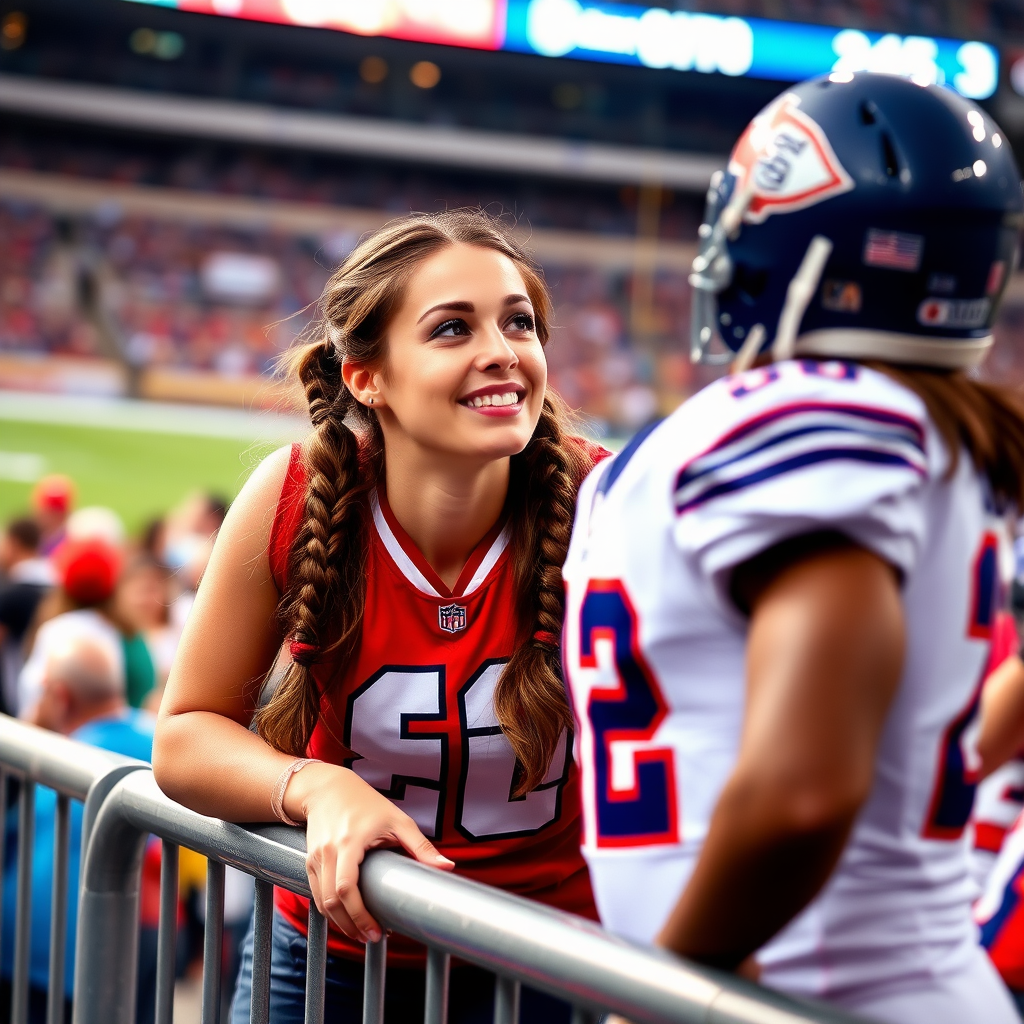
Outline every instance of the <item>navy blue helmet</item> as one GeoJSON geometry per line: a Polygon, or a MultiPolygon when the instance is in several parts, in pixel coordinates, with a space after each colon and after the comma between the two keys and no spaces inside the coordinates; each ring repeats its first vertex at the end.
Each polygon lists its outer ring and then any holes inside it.
{"type": "Polygon", "coordinates": [[[949,368],[976,366],[992,344],[991,328],[999,300],[1012,271],[1024,207],[1019,172],[1005,135],[981,109],[951,90],[883,74],[831,74],[789,89],[758,115],[735,146],[727,171],[716,173],[710,187],[700,249],[690,279],[694,289],[692,352],[694,360],[727,362],[738,352],[743,365],[770,349],[776,359],[806,354],[949,368]]]}

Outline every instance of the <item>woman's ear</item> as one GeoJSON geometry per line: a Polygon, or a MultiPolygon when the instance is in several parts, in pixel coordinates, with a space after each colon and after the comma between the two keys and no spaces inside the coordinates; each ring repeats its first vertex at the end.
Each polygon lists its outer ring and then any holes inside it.
{"type": "Polygon", "coordinates": [[[346,386],[357,402],[365,406],[373,408],[381,408],[385,403],[379,387],[379,374],[364,364],[346,360],[342,366],[342,377],[346,386]]]}

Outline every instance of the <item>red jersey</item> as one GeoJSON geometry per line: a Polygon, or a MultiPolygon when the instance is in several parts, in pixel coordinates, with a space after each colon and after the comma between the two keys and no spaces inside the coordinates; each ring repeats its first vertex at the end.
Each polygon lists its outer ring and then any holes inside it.
{"type": "MultiPolygon", "coordinates": [[[[569,735],[563,733],[543,784],[524,798],[512,799],[516,758],[494,715],[492,695],[502,669],[513,653],[519,631],[508,528],[495,527],[474,550],[453,589],[446,587],[390,512],[384,493],[376,492],[367,501],[368,536],[365,609],[359,657],[321,702],[321,716],[309,743],[308,756],[347,766],[410,815],[439,851],[456,863],[456,873],[596,920],[588,874],[580,852],[578,780],[569,735]]],[[[269,555],[274,582],[284,592],[289,551],[304,511],[305,478],[300,446],[295,444],[272,530],[269,555]]],[[[305,935],[309,901],[278,888],[275,903],[285,918],[305,935]]],[[[389,942],[388,962],[398,967],[423,963],[422,947],[400,936],[389,942]]],[[[328,941],[331,952],[361,959],[362,946],[332,929],[328,941]]],[[[335,666],[323,664],[314,669],[321,684],[330,678],[335,666]]],[[[607,454],[603,448],[587,446],[594,463],[607,454]]]]}

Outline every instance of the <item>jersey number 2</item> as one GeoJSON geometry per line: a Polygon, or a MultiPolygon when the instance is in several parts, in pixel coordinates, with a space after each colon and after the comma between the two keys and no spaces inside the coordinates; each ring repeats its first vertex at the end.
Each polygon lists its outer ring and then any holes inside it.
{"type": "MultiPolygon", "coordinates": [[[[983,673],[968,703],[947,727],[940,749],[940,761],[923,833],[926,838],[955,840],[960,838],[970,817],[978,780],[977,771],[968,765],[964,742],[978,714],[982,686],[988,658],[983,673]]],[[[987,532],[983,537],[975,557],[971,580],[970,615],[966,634],[973,639],[991,640],[998,603],[998,542],[995,534],[987,532]]]]}
{"type": "Polygon", "coordinates": [[[637,617],[625,589],[618,580],[592,580],[581,606],[580,635],[580,669],[596,669],[600,673],[590,691],[587,712],[594,745],[597,846],[602,847],[628,847],[679,842],[673,750],[650,746],[650,741],[667,713],[667,705],[639,647],[637,617]]]}

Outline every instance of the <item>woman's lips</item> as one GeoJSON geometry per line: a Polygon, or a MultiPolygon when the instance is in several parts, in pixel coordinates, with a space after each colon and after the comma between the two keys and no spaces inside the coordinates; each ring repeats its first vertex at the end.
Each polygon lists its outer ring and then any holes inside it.
{"type": "Polygon", "coordinates": [[[492,386],[474,393],[458,403],[473,412],[490,417],[511,417],[517,415],[522,410],[525,400],[525,393],[523,389],[512,386],[498,387],[492,386]]]}

